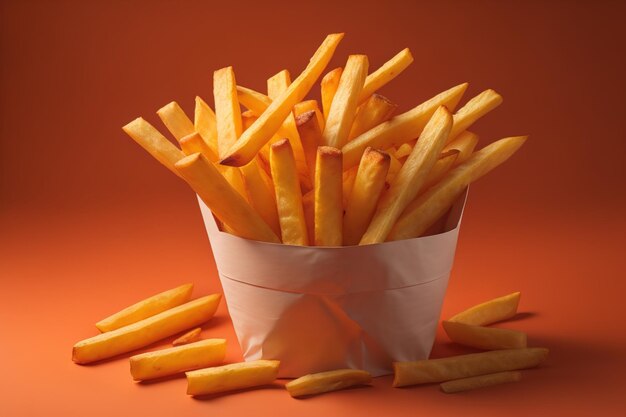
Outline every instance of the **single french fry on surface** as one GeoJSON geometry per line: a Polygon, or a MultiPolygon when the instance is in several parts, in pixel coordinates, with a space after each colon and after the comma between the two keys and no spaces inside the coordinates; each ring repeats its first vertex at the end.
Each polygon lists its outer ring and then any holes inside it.
{"type": "Polygon", "coordinates": [[[155,128],[142,118],[137,118],[123,127],[123,131],[127,134],[149,153],[157,160],[166,167],[179,176],[177,171],[174,166],[176,162],[185,157],[184,153],[166,138],[155,128]]]}
{"type": "Polygon", "coordinates": [[[195,131],[199,133],[215,155],[218,155],[217,134],[216,118],[215,114],[208,104],[200,97],[196,96],[195,100],[194,119],[194,125],[195,131]]]}
{"type": "Polygon", "coordinates": [[[501,104],[503,100],[501,95],[491,89],[487,89],[470,100],[454,114],[454,124],[448,140],[448,144],[455,139],[459,134],[467,129],[476,121],[501,104]]]}
{"type": "Polygon", "coordinates": [[[187,382],[187,395],[207,395],[271,384],[277,378],[280,362],[276,360],[258,360],[255,361],[236,363],[186,372],[187,382]]]}
{"type": "Polygon", "coordinates": [[[349,135],[349,140],[350,140],[356,137],[389,119],[397,108],[397,104],[392,103],[390,100],[383,96],[378,94],[372,94],[362,105],[358,107],[349,135]]]}
{"type": "Polygon", "coordinates": [[[384,149],[410,141],[418,137],[439,106],[446,106],[450,112],[455,108],[469,84],[464,83],[445,91],[404,113],[396,116],[363,133],[346,144],[342,149],[344,156],[344,170],[357,165],[363,152],[368,146],[373,148],[384,149]]]}
{"type": "Polygon", "coordinates": [[[500,321],[506,320],[515,316],[517,311],[521,294],[520,292],[516,292],[490,300],[472,307],[454,316],[447,321],[454,322],[458,322],[471,325],[484,326],[500,321]]]}
{"type": "Polygon", "coordinates": [[[179,337],[175,339],[172,343],[173,346],[179,346],[195,342],[199,340],[202,329],[199,326],[185,333],[179,337]]]}
{"type": "Polygon", "coordinates": [[[167,128],[174,137],[178,141],[184,137],[195,132],[195,128],[193,123],[187,116],[177,102],[173,101],[157,111],[157,114],[167,128]]]}
{"type": "Polygon", "coordinates": [[[466,161],[470,156],[474,150],[478,142],[479,138],[476,134],[468,131],[464,131],[457,136],[457,138],[447,144],[443,149],[442,154],[456,149],[459,153],[454,164],[455,166],[460,164],[466,161]]]}
{"type": "Polygon", "coordinates": [[[194,154],[184,158],[175,165],[181,175],[215,215],[238,236],[249,239],[270,242],[279,243],[279,239],[271,229],[246,201],[229,183],[216,168],[202,154],[194,154]]]}
{"type": "Polygon", "coordinates": [[[221,294],[213,294],[188,302],[126,326],[86,339],[75,344],[72,353],[72,358],[75,363],[84,364],[106,359],[144,347],[150,344],[183,331],[197,326],[209,320],[214,315],[221,298],[221,294]]]}
{"type": "Polygon", "coordinates": [[[405,48],[384,64],[374,72],[368,75],[359,100],[359,104],[365,101],[374,93],[396,77],[413,62],[413,58],[409,48],[405,48]]]}
{"type": "Polygon", "coordinates": [[[444,146],[452,125],[452,116],[448,110],[442,106],[434,114],[424,129],[411,153],[402,167],[388,190],[382,195],[373,218],[359,244],[364,245],[384,242],[397,220],[405,209],[420,192],[429,173],[436,162],[444,146]]]}
{"type": "Polygon", "coordinates": [[[259,165],[259,155],[252,162],[240,168],[243,175],[246,189],[251,205],[269,226],[276,235],[280,237],[280,226],[278,216],[276,201],[274,194],[274,188],[268,178],[264,178],[264,173],[262,169],[259,165]]]}
{"type": "Polygon", "coordinates": [[[406,209],[393,228],[387,240],[398,240],[419,237],[447,211],[466,187],[505,161],[517,151],[526,142],[527,136],[519,136],[499,140],[472,154],[468,160],[454,168],[438,183],[413,201],[406,209]]]}
{"type": "Polygon", "coordinates": [[[182,150],[186,155],[190,155],[196,153],[200,153],[204,155],[209,161],[213,162],[217,162],[218,156],[207,144],[199,133],[195,132],[183,137],[179,141],[182,150]]]}
{"type": "Polygon", "coordinates": [[[236,82],[235,75],[232,67],[230,66],[218,70],[214,72],[213,81],[213,89],[215,105],[216,123],[218,142],[218,151],[220,158],[224,157],[235,143],[242,133],[242,123],[240,105],[237,97],[236,82]]]}
{"type": "Polygon", "coordinates": [[[190,300],[193,288],[193,284],[185,284],[180,286],[160,293],[138,302],[96,323],[96,327],[102,332],[106,332],[114,330],[136,322],[152,316],[169,309],[185,303],[190,300]]]}
{"type": "Polygon", "coordinates": [[[524,348],[518,349],[497,350],[430,360],[421,360],[409,362],[393,362],[394,374],[393,387],[398,387],[428,383],[435,383],[481,375],[499,372],[517,370],[535,367],[542,363],[547,358],[549,350],[545,348],[524,348]]]}
{"type": "Polygon", "coordinates": [[[343,227],[343,232],[344,236],[343,241],[343,245],[357,245],[367,228],[374,214],[380,196],[384,188],[390,164],[390,156],[383,151],[367,148],[364,153],[358,168],[354,184],[348,199],[346,206],[343,227]]]}
{"type": "Polygon", "coordinates": [[[424,192],[435,184],[439,182],[454,165],[457,158],[459,154],[459,152],[455,150],[452,150],[445,153],[440,154],[439,158],[433,166],[427,176],[423,186],[421,192],[424,192]]]}
{"type": "Polygon", "coordinates": [[[458,344],[479,349],[490,350],[523,348],[527,347],[527,335],[523,332],[514,330],[470,325],[458,322],[443,321],[442,325],[450,340],[458,344]]]}
{"type": "Polygon", "coordinates": [[[314,111],[309,111],[300,115],[296,119],[296,125],[301,141],[306,162],[309,169],[309,174],[311,179],[315,179],[315,171],[317,152],[318,147],[322,145],[322,132],[319,124],[316,119],[314,111]]]}
{"type": "Polygon", "coordinates": [[[226,351],[226,340],[222,339],[207,339],[179,346],[145,353],[130,357],[130,371],[134,380],[138,381],[149,380],[173,375],[193,370],[217,365],[223,362],[226,351]]]}
{"type": "Polygon", "coordinates": [[[348,369],[341,369],[337,370],[329,371],[306,375],[288,382],[285,387],[292,397],[299,397],[320,394],[343,389],[359,385],[366,385],[371,383],[372,377],[370,373],[364,370],[348,369]]]}
{"type": "Polygon", "coordinates": [[[441,390],[446,393],[455,393],[480,388],[492,386],[499,384],[511,382],[517,382],[521,380],[521,371],[506,371],[490,374],[482,375],[454,380],[441,383],[440,386],[441,390]]]}
{"type": "Polygon", "coordinates": [[[238,101],[248,109],[253,112],[255,116],[259,116],[271,105],[272,101],[268,96],[252,89],[244,87],[238,85],[236,88],[237,93],[238,101]]]}
{"type": "Polygon", "coordinates": [[[322,78],[321,85],[321,93],[322,107],[324,118],[327,119],[329,114],[332,102],[336,93],[343,70],[343,68],[339,67],[330,71],[322,78]]]}
{"type": "Polygon", "coordinates": [[[331,147],[323,146],[318,148],[315,175],[315,188],[314,223],[315,234],[314,235],[314,244],[317,246],[342,246],[343,207],[342,158],[341,151],[331,147]]]}
{"type": "Polygon", "coordinates": [[[314,111],[317,120],[319,124],[320,130],[323,131],[325,124],[325,119],[323,115],[320,110],[317,100],[306,100],[295,105],[294,110],[294,114],[296,118],[305,113],[309,111],[314,111]]]}
{"type": "Polygon", "coordinates": [[[308,245],[309,241],[303,209],[302,194],[292,149],[290,143],[286,138],[275,143],[271,146],[270,157],[270,164],[272,176],[274,184],[282,241],[285,244],[298,245],[308,245]]]}
{"type": "Polygon", "coordinates": [[[245,132],[241,136],[228,152],[227,156],[220,162],[224,165],[239,166],[247,164],[278,130],[287,116],[291,113],[294,105],[302,100],[308,93],[330,60],[337,46],[343,37],[343,33],[328,35],[316,52],[305,69],[280,96],[273,100],[270,106],[262,113],[257,121],[245,132]]]}

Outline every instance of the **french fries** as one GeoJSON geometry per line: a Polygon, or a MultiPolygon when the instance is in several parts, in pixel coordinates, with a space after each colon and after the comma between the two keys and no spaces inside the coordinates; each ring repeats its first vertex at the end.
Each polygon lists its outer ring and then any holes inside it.
{"type": "Polygon", "coordinates": [[[220,158],[223,158],[241,135],[243,130],[242,125],[241,112],[237,95],[235,75],[232,67],[229,66],[218,70],[214,72],[213,81],[214,85],[213,90],[214,94],[218,150],[220,158]]]}
{"type": "Polygon", "coordinates": [[[371,383],[372,379],[370,373],[362,370],[348,369],[337,370],[329,371],[306,375],[288,382],[285,387],[292,397],[298,397],[314,395],[343,389],[359,385],[366,385],[371,383]]]}
{"type": "Polygon", "coordinates": [[[455,139],[447,144],[443,149],[442,154],[452,151],[458,151],[459,153],[453,165],[458,165],[466,161],[471,155],[474,149],[478,142],[479,138],[476,134],[468,131],[464,131],[455,139]]]}
{"type": "Polygon", "coordinates": [[[173,375],[187,371],[213,366],[221,363],[224,359],[226,351],[226,341],[223,339],[208,339],[180,346],[144,353],[130,357],[130,370],[132,378],[137,381],[149,380],[173,375]]]}
{"type": "Polygon", "coordinates": [[[186,372],[187,382],[187,394],[195,396],[202,395],[215,394],[229,391],[249,388],[271,384],[277,378],[280,362],[275,360],[259,360],[255,361],[238,363],[186,372]]]}
{"type": "Polygon", "coordinates": [[[210,162],[215,162],[218,160],[218,156],[208,144],[204,140],[200,134],[195,132],[181,138],[179,142],[181,148],[186,155],[190,155],[196,153],[200,153],[204,155],[210,162]]]}
{"type": "Polygon", "coordinates": [[[141,348],[160,340],[208,321],[214,314],[221,298],[221,294],[212,294],[183,304],[126,326],[86,339],[75,344],[73,348],[72,359],[75,363],[85,364],[109,358],[141,348]]]}
{"type": "Polygon", "coordinates": [[[194,118],[194,128],[197,133],[199,133],[215,155],[219,155],[217,140],[217,123],[215,114],[208,104],[203,99],[196,95],[195,101],[194,118]]]}
{"type": "Polygon", "coordinates": [[[520,292],[516,292],[490,300],[472,307],[456,315],[449,319],[450,322],[457,322],[470,325],[485,326],[500,321],[506,320],[516,315],[521,294],[520,292]]]}
{"type": "Polygon", "coordinates": [[[486,387],[509,382],[517,382],[521,380],[521,372],[517,371],[507,371],[484,375],[483,375],[444,382],[440,384],[441,390],[446,393],[455,393],[480,388],[486,387]]]}
{"type": "Polygon", "coordinates": [[[160,293],[138,302],[100,321],[96,323],[96,327],[102,332],[106,332],[114,330],[139,321],[185,303],[190,300],[193,288],[193,284],[186,284],[160,293]]]}
{"type": "Polygon", "coordinates": [[[322,78],[321,85],[321,95],[323,114],[325,119],[327,119],[329,114],[332,103],[338,87],[343,70],[343,68],[339,67],[330,71],[322,78]]]}
{"type": "Polygon", "coordinates": [[[255,210],[263,219],[276,235],[280,237],[280,226],[278,218],[277,206],[272,181],[260,166],[259,156],[255,160],[239,169],[243,174],[246,190],[249,197],[250,203],[255,210]]]}
{"type": "Polygon", "coordinates": [[[394,374],[393,387],[399,387],[429,383],[436,383],[476,376],[535,367],[544,362],[548,355],[548,348],[525,348],[517,349],[497,350],[438,359],[424,360],[409,362],[393,362],[394,374]]]}
{"type": "Polygon", "coordinates": [[[195,132],[195,128],[194,125],[184,112],[177,102],[173,101],[163,107],[157,111],[157,114],[170,132],[179,143],[182,138],[195,132]]]}
{"type": "Polygon", "coordinates": [[[413,62],[413,58],[409,49],[410,48],[405,48],[373,73],[368,75],[359,100],[359,104],[366,100],[374,93],[397,76],[413,62]]]}
{"type": "Polygon", "coordinates": [[[173,341],[172,344],[174,347],[179,346],[195,342],[199,340],[202,329],[199,327],[191,330],[185,333],[173,341]]]}
{"type": "Polygon", "coordinates": [[[488,89],[473,98],[469,101],[460,109],[454,114],[454,124],[448,139],[448,143],[454,140],[459,134],[467,129],[476,121],[492,110],[499,106],[502,102],[502,97],[497,93],[494,90],[488,89]]]}
{"type": "Polygon", "coordinates": [[[294,106],[294,115],[297,117],[309,111],[314,111],[317,120],[319,124],[321,130],[323,131],[325,124],[325,119],[319,108],[317,100],[307,100],[302,102],[298,103],[294,106]]]}
{"type": "Polygon", "coordinates": [[[237,85],[236,89],[239,102],[251,111],[258,117],[271,105],[272,101],[269,97],[261,93],[246,87],[238,86],[237,85]]]}
{"type": "Polygon", "coordinates": [[[319,123],[317,122],[314,111],[310,111],[299,115],[296,119],[296,125],[300,136],[306,163],[310,171],[310,178],[314,179],[317,153],[317,148],[321,145],[322,139],[322,134],[319,123]]]}
{"type": "Polygon", "coordinates": [[[442,323],[444,329],[451,341],[462,345],[484,350],[508,349],[523,348],[527,347],[527,337],[525,333],[513,330],[478,326],[466,324],[460,322],[444,321],[442,323]]]}
{"type": "Polygon", "coordinates": [[[348,138],[350,140],[373,128],[383,122],[387,121],[392,115],[398,106],[390,101],[390,100],[383,96],[378,94],[372,94],[362,105],[358,107],[348,138]]]}
{"type": "Polygon", "coordinates": [[[446,153],[442,152],[430,171],[427,176],[422,187],[422,191],[426,190],[441,180],[445,175],[450,168],[452,168],[458,158],[459,152],[455,150],[451,150],[446,153]]]}
{"type": "Polygon", "coordinates": [[[318,148],[316,164],[315,179],[314,230],[314,244],[317,246],[342,246],[343,198],[342,167],[342,155],[340,150],[331,147],[323,146],[318,148]]]}

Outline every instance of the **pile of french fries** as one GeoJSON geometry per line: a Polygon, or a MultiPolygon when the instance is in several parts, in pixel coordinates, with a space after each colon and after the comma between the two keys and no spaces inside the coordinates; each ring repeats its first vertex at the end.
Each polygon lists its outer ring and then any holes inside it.
{"type": "Polygon", "coordinates": [[[485,90],[455,110],[469,84],[465,83],[453,87],[401,114],[395,114],[397,105],[377,92],[407,68],[414,60],[408,48],[401,51],[375,71],[370,72],[367,55],[350,55],[344,66],[327,72],[321,79],[321,108],[316,100],[306,98],[325,69],[343,37],[343,33],[328,35],[301,74],[293,80],[285,69],[267,80],[267,94],[238,85],[232,66],[216,70],[213,79],[214,111],[201,97],[196,97],[193,122],[176,102],[169,103],[156,112],[179,145],[175,145],[143,118],[137,118],[122,129],[167,168],[186,181],[219,220],[221,230],[246,239],[293,245],[333,246],[373,244],[422,236],[442,218],[468,185],[508,159],[526,140],[525,136],[509,137],[494,142],[475,152],[478,136],[470,131],[472,124],[499,105],[503,98],[491,89],[485,90]]]}

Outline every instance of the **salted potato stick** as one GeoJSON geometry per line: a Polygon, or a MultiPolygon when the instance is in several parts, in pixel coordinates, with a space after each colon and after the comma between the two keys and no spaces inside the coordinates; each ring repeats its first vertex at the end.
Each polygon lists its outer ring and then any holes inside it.
{"type": "Polygon", "coordinates": [[[458,322],[453,322],[443,321],[442,325],[450,340],[458,344],[475,348],[489,350],[504,349],[523,348],[527,347],[527,338],[526,333],[514,330],[470,325],[458,322]]]}
{"type": "Polygon", "coordinates": [[[214,314],[221,298],[221,294],[214,294],[193,300],[134,323],[84,340],[77,343],[73,346],[72,358],[75,363],[84,364],[106,359],[144,347],[150,344],[208,321],[214,314]]]}
{"type": "Polygon", "coordinates": [[[359,99],[359,104],[365,101],[374,93],[396,77],[413,62],[413,58],[409,48],[405,48],[384,64],[374,72],[368,75],[359,99]]]}
{"type": "Polygon", "coordinates": [[[343,389],[359,385],[366,385],[371,383],[372,377],[370,373],[366,371],[353,369],[341,369],[337,370],[329,371],[306,375],[288,382],[285,387],[292,397],[299,397],[320,394],[343,389]]]}
{"type": "Polygon", "coordinates": [[[264,221],[206,158],[200,154],[193,154],[179,161],[176,166],[181,175],[215,215],[238,236],[249,239],[270,242],[279,243],[278,237],[264,221]]]}
{"type": "Polygon", "coordinates": [[[358,168],[354,183],[346,205],[343,227],[344,236],[343,241],[343,245],[357,245],[367,228],[374,214],[380,196],[384,188],[386,179],[390,164],[390,157],[387,153],[370,148],[366,148],[358,168]]]}
{"type": "Polygon", "coordinates": [[[202,329],[199,326],[185,333],[179,337],[175,339],[172,343],[173,346],[179,346],[195,342],[199,340],[202,329]]]}
{"type": "Polygon", "coordinates": [[[185,284],[180,286],[160,293],[138,302],[96,323],[96,327],[102,332],[108,332],[144,319],[169,309],[185,303],[189,301],[193,288],[193,284],[185,284]]]}
{"type": "Polygon", "coordinates": [[[316,164],[315,181],[314,230],[315,228],[314,241],[315,246],[341,246],[343,237],[342,231],[343,215],[343,208],[342,157],[341,151],[331,147],[323,146],[318,148],[316,164]]]}
{"type": "Polygon", "coordinates": [[[271,384],[277,378],[280,362],[276,360],[259,360],[247,362],[235,363],[217,367],[213,367],[186,372],[187,380],[187,395],[202,395],[213,394],[271,384]]]}
{"type": "Polygon", "coordinates": [[[491,386],[504,383],[513,382],[517,382],[521,380],[521,371],[507,371],[505,372],[501,372],[449,381],[441,383],[440,386],[441,390],[446,393],[453,393],[491,386]]]}
{"type": "Polygon", "coordinates": [[[432,186],[440,181],[446,174],[454,165],[459,153],[457,150],[453,150],[446,153],[442,153],[439,158],[433,166],[428,175],[420,192],[424,192],[432,186]]]}
{"type": "Polygon", "coordinates": [[[204,140],[211,149],[213,153],[218,154],[216,117],[214,112],[204,100],[197,95],[195,99],[194,120],[194,125],[195,131],[201,135],[204,140]]]}
{"type": "Polygon", "coordinates": [[[166,138],[155,128],[142,118],[137,118],[123,127],[123,131],[127,134],[163,165],[179,176],[177,171],[174,166],[176,162],[184,157],[184,153],[166,138]]]}
{"type": "Polygon", "coordinates": [[[468,159],[474,150],[478,142],[479,138],[476,134],[468,131],[465,131],[457,136],[457,138],[447,144],[443,149],[442,154],[456,149],[459,153],[454,164],[458,165],[462,163],[468,159]]]}
{"type": "Polygon", "coordinates": [[[304,154],[309,171],[310,178],[315,179],[315,171],[317,152],[318,147],[322,145],[322,134],[319,123],[317,122],[314,111],[310,111],[299,115],[296,119],[296,124],[300,137],[303,148],[304,154]]]}
{"type": "Polygon", "coordinates": [[[241,112],[237,96],[235,75],[232,67],[230,66],[218,70],[214,72],[213,81],[213,89],[215,105],[216,124],[218,139],[218,150],[219,156],[223,158],[227,153],[230,148],[237,140],[242,133],[242,127],[241,112]]]}
{"type": "Polygon", "coordinates": [[[196,153],[201,153],[210,161],[215,163],[218,159],[218,155],[212,150],[199,133],[195,132],[183,137],[178,141],[185,155],[190,155],[196,153]]]}
{"type": "Polygon", "coordinates": [[[384,242],[395,223],[404,210],[419,193],[444,146],[452,125],[452,116],[448,110],[442,106],[434,114],[424,129],[411,153],[402,167],[388,190],[382,196],[372,220],[359,244],[364,245],[384,242]]]}
{"type": "Polygon", "coordinates": [[[184,137],[195,132],[194,126],[191,120],[187,116],[177,102],[173,101],[157,110],[157,114],[167,128],[174,137],[178,141],[184,137]]]}
{"type": "Polygon", "coordinates": [[[340,148],[348,141],[348,137],[355,117],[358,103],[357,101],[367,75],[368,65],[368,60],[366,55],[350,55],[341,76],[338,88],[332,102],[322,135],[324,144],[331,147],[340,148]]]}
{"type": "Polygon", "coordinates": [[[322,107],[324,118],[327,119],[329,114],[332,102],[336,93],[343,70],[343,68],[339,67],[330,71],[323,77],[320,85],[321,87],[321,93],[322,107]]]}
{"type": "Polygon", "coordinates": [[[520,292],[516,292],[490,300],[472,307],[454,316],[447,321],[454,322],[458,322],[472,325],[483,326],[514,317],[516,315],[521,294],[520,292]]]}
{"type": "Polygon", "coordinates": [[[303,209],[301,188],[298,179],[296,167],[292,149],[290,143],[287,138],[275,143],[271,146],[270,157],[270,166],[273,179],[282,238],[282,242],[286,244],[299,245],[308,245],[309,241],[303,209]]]}
{"type": "Polygon", "coordinates": [[[368,146],[373,148],[384,149],[410,141],[418,137],[438,107],[445,106],[452,112],[458,103],[469,84],[464,83],[441,93],[425,102],[406,112],[396,116],[363,133],[346,144],[342,149],[344,156],[344,170],[358,165],[362,154],[368,146]]]}
{"type": "Polygon", "coordinates": [[[268,178],[264,178],[264,173],[262,169],[259,165],[259,155],[252,162],[240,168],[243,175],[246,189],[251,205],[269,226],[276,235],[280,237],[280,227],[274,190],[272,183],[268,178]]]}
{"type": "Polygon", "coordinates": [[[338,44],[343,37],[343,33],[328,35],[316,52],[303,72],[290,84],[289,88],[277,97],[267,109],[251,127],[243,133],[239,139],[229,151],[227,156],[220,162],[224,165],[239,166],[247,164],[256,154],[272,137],[278,130],[287,116],[291,113],[293,106],[305,97],[330,60],[338,44]]]}
{"type": "Polygon", "coordinates": [[[501,104],[503,100],[501,96],[491,88],[482,92],[470,100],[454,114],[454,124],[448,140],[448,143],[454,140],[459,134],[467,129],[476,121],[501,104]]]}
{"type": "Polygon", "coordinates": [[[309,111],[314,111],[317,120],[319,124],[320,130],[323,131],[325,124],[325,119],[323,115],[320,110],[317,100],[307,100],[297,104],[294,108],[294,115],[297,117],[309,111]]]}
{"type": "Polygon", "coordinates": [[[184,345],[155,351],[132,356],[130,359],[130,370],[132,378],[137,381],[149,380],[173,375],[189,371],[212,366],[222,363],[225,357],[226,349],[226,341],[223,339],[208,339],[184,345]]]}
{"type": "Polygon", "coordinates": [[[526,140],[528,136],[522,136],[502,139],[489,145],[477,152],[473,153],[467,161],[451,170],[440,182],[414,200],[406,209],[393,228],[387,240],[396,240],[407,239],[421,236],[424,232],[450,208],[454,202],[467,186],[481,177],[505,161],[517,151],[526,140]]]}
{"type": "Polygon", "coordinates": [[[237,85],[236,89],[239,102],[251,111],[258,117],[271,105],[272,101],[268,96],[252,89],[237,85]]]}
{"type": "Polygon", "coordinates": [[[349,140],[354,138],[389,119],[397,108],[397,104],[392,103],[390,100],[383,96],[378,94],[372,94],[362,105],[358,107],[349,135],[349,140]]]}
{"type": "Polygon", "coordinates": [[[518,349],[497,350],[479,353],[456,356],[438,359],[424,360],[409,362],[393,362],[394,374],[393,387],[398,387],[428,383],[435,383],[492,373],[536,367],[547,358],[549,350],[545,348],[524,348],[518,349]]]}

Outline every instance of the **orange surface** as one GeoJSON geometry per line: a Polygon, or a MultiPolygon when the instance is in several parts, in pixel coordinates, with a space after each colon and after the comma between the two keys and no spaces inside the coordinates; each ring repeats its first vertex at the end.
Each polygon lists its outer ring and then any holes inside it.
{"type": "MultiPolygon", "coordinates": [[[[626,234],[624,108],[624,5],[616,2],[554,2],[523,5],[495,2],[434,4],[403,6],[404,2],[361,2],[343,6],[322,0],[311,3],[288,2],[264,9],[261,2],[217,6],[206,2],[149,2],[85,4],[81,2],[2,2],[0,8],[0,314],[2,373],[0,380],[0,416],[139,415],[359,415],[625,415],[626,362],[624,240],[626,234]],[[405,109],[440,90],[466,80],[471,82],[468,98],[489,86],[506,97],[503,105],[475,126],[482,145],[506,135],[531,134],[530,141],[510,162],[472,188],[443,314],[445,318],[472,304],[516,290],[522,291],[521,318],[500,325],[527,332],[530,344],[552,349],[547,365],[524,373],[522,382],[463,394],[445,395],[434,386],[392,390],[389,377],[375,379],[374,386],[302,400],[292,400],[282,388],[262,389],[199,400],[186,397],[184,378],[144,384],[132,383],[127,356],[92,366],[76,366],[69,358],[72,344],[97,332],[93,323],[134,301],[187,281],[196,282],[198,296],[220,289],[195,197],[184,184],[152,160],[120,130],[122,125],[140,114],[161,128],[154,111],[175,98],[190,115],[196,93],[211,101],[211,70],[233,64],[240,84],[263,90],[266,78],[284,67],[297,75],[325,34],[339,30],[348,32],[330,68],[344,63],[348,53],[367,53],[374,68],[406,46],[412,48],[416,63],[382,92],[405,109]]],[[[224,305],[205,327],[204,336],[227,337],[229,360],[237,360],[240,354],[224,305]]],[[[432,356],[466,351],[447,343],[440,331],[432,356]]]]}

